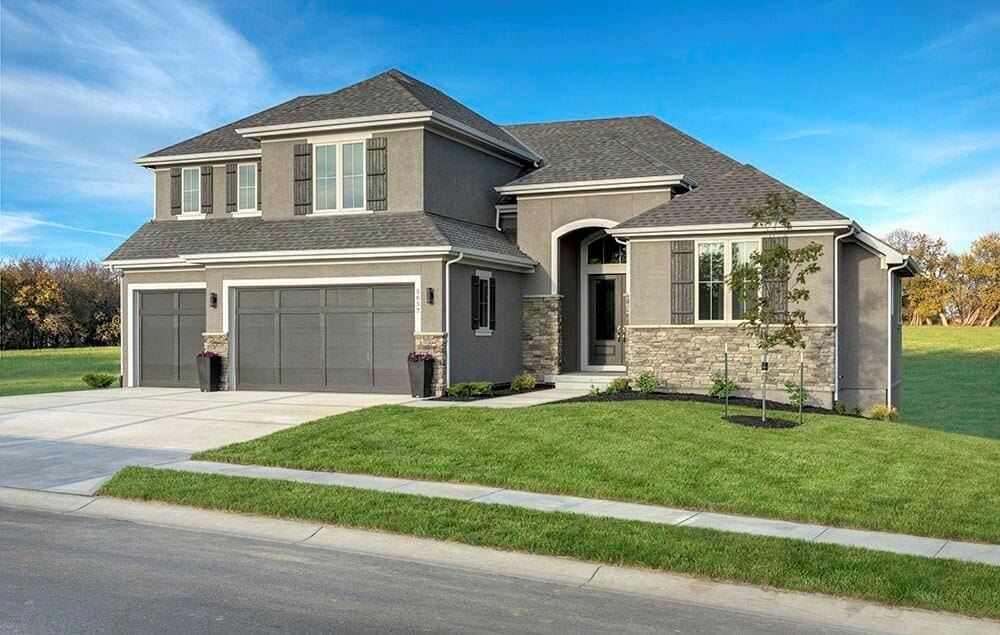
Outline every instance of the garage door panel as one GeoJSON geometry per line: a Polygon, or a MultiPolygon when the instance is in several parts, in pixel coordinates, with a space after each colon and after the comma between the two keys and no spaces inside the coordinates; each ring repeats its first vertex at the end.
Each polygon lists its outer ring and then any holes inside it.
{"type": "Polygon", "coordinates": [[[326,303],[327,307],[335,309],[361,309],[368,310],[371,306],[372,289],[369,287],[342,287],[340,288],[331,288],[326,290],[326,303]]]}
{"type": "Polygon", "coordinates": [[[205,298],[203,293],[199,292],[195,293],[178,293],[178,307],[181,314],[194,315],[199,315],[204,316],[205,312],[205,298]]]}
{"type": "Polygon", "coordinates": [[[175,312],[175,293],[164,293],[142,292],[140,296],[141,311],[147,315],[163,315],[172,316],[175,312]]]}
{"type": "Polygon", "coordinates": [[[142,383],[147,385],[158,383],[172,383],[177,381],[177,339],[168,335],[174,331],[174,315],[144,315],[141,326],[140,357],[142,383]]]}
{"type": "Polygon", "coordinates": [[[409,287],[376,287],[373,292],[373,306],[380,309],[395,309],[408,312],[412,310],[413,302],[413,290],[409,287]]]}
{"type": "Polygon", "coordinates": [[[334,313],[327,315],[326,344],[327,386],[333,389],[340,387],[371,390],[373,386],[373,370],[372,347],[373,333],[370,313],[334,313]]]}
{"type": "Polygon", "coordinates": [[[250,309],[254,308],[273,309],[275,306],[275,293],[271,290],[241,290],[238,294],[238,305],[239,309],[250,309]]]}
{"type": "Polygon", "coordinates": [[[178,345],[180,350],[179,361],[179,382],[186,385],[197,385],[198,377],[196,356],[204,350],[205,315],[182,315],[178,316],[179,341],[178,345]]]}
{"type": "Polygon", "coordinates": [[[380,389],[389,390],[406,391],[408,387],[408,369],[398,360],[405,360],[413,345],[413,314],[393,313],[374,313],[374,343],[373,347],[374,367],[374,382],[380,389]]]}
{"type": "Polygon", "coordinates": [[[249,314],[240,316],[238,326],[237,364],[240,383],[255,386],[264,386],[277,385],[279,381],[275,352],[276,339],[275,318],[274,314],[249,314]]]}
{"type": "Polygon", "coordinates": [[[289,308],[316,308],[322,306],[323,298],[322,290],[318,289],[294,289],[284,289],[279,292],[280,304],[280,308],[284,309],[289,308]]]}
{"type": "Polygon", "coordinates": [[[143,291],[138,293],[138,384],[146,386],[198,386],[196,355],[203,350],[203,334],[205,330],[205,296],[203,290],[181,291],[143,291]]]}
{"type": "Polygon", "coordinates": [[[285,386],[320,387],[324,385],[324,343],[323,339],[324,315],[317,313],[312,314],[279,314],[280,343],[279,347],[280,375],[280,383],[285,386]]]}

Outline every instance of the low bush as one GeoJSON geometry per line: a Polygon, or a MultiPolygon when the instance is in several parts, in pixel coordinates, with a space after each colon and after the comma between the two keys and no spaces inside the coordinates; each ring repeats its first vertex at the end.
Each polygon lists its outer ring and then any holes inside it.
{"type": "Polygon", "coordinates": [[[870,409],[868,417],[871,419],[881,421],[898,422],[900,418],[898,412],[895,407],[890,406],[886,404],[876,404],[870,409]]]}
{"type": "Polygon", "coordinates": [[[808,401],[810,394],[804,387],[791,381],[785,381],[785,387],[791,404],[797,407],[805,406],[808,401]]]}
{"type": "Polygon", "coordinates": [[[493,383],[486,381],[480,381],[476,382],[464,382],[455,384],[448,387],[447,392],[448,396],[459,398],[466,398],[492,396],[493,392],[493,383]]]}
{"type": "Polygon", "coordinates": [[[630,382],[627,377],[618,377],[611,381],[606,389],[607,394],[617,394],[629,390],[630,382]]]}
{"type": "Polygon", "coordinates": [[[641,394],[649,394],[658,389],[661,385],[660,380],[650,372],[646,371],[639,375],[636,380],[636,387],[641,394]]]}
{"type": "Polygon", "coordinates": [[[716,374],[712,376],[712,386],[709,391],[709,395],[715,397],[722,399],[726,397],[731,397],[739,388],[735,381],[716,374]]]}
{"type": "Polygon", "coordinates": [[[118,382],[118,376],[110,373],[90,373],[84,375],[81,379],[86,384],[94,388],[107,388],[118,382]]]}
{"type": "Polygon", "coordinates": [[[843,415],[847,415],[847,408],[845,403],[838,400],[833,403],[833,410],[836,414],[843,415]]]}
{"type": "Polygon", "coordinates": [[[525,373],[516,376],[511,380],[510,385],[511,390],[519,392],[522,391],[528,391],[534,389],[536,385],[536,379],[532,374],[525,373]]]}
{"type": "Polygon", "coordinates": [[[598,397],[602,393],[601,389],[591,384],[589,391],[589,397],[594,398],[598,397]]]}

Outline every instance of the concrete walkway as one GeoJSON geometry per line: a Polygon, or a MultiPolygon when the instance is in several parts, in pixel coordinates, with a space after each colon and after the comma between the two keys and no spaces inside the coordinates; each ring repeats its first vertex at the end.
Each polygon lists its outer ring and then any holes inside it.
{"type": "Polygon", "coordinates": [[[491,487],[331,472],[322,472],[284,468],[184,460],[153,466],[158,469],[170,469],[182,471],[290,481],[373,490],[467,501],[475,503],[498,504],[544,511],[554,511],[749,534],[787,538],[811,542],[841,545],[932,558],[945,558],[1000,566],[1000,546],[890,533],[689,510],[650,505],[520,491],[491,487]]]}
{"type": "Polygon", "coordinates": [[[573,587],[727,609],[868,632],[903,633],[995,633],[999,622],[915,609],[892,607],[863,601],[707,580],[683,575],[488,548],[350,528],[164,504],[13,489],[0,487],[0,508],[13,508],[145,524],[299,545],[321,550],[361,554],[573,587]]]}
{"type": "Polygon", "coordinates": [[[570,387],[572,388],[555,388],[485,399],[469,401],[437,401],[429,399],[421,399],[405,403],[405,405],[415,407],[457,407],[513,408],[533,406],[555,402],[582,396],[589,393],[589,388],[570,387]]]}

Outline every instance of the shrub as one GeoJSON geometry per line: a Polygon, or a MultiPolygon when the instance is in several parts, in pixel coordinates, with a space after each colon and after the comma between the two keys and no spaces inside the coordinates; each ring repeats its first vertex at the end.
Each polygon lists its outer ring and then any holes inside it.
{"type": "Polygon", "coordinates": [[[414,352],[410,352],[407,356],[408,362],[420,362],[433,361],[434,359],[434,355],[428,353],[414,352]]]}
{"type": "Polygon", "coordinates": [[[217,352],[205,350],[197,354],[196,357],[201,358],[212,358],[221,357],[217,352]]]}
{"type": "Polygon", "coordinates": [[[833,411],[837,414],[842,415],[846,415],[847,411],[846,403],[838,400],[833,403],[833,411]]]}
{"type": "Polygon", "coordinates": [[[646,371],[639,375],[636,380],[636,387],[641,394],[649,394],[658,389],[661,385],[660,380],[650,372],[646,371]]]}
{"type": "Polygon", "coordinates": [[[483,397],[493,395],[493,383],[486,381],[479,381],[477,382],[464,382],[455,384],[448,387],[447,394],[452,397],[460,398],[483,397]]]}
{"type": "Polygon", "coordinates": [[[534,376],[528,373],[524,373],[516,376],[511,380],[510,385],[511,389],[518,392],[535,389],[536,384],[536,380],[534,376]]]}
{"type": "Polygon", "coordinates": [[[589,397],[594,398],[598,397],[602,392],[597,386],[591,385],[588,393],[589,397]]]}
{"type": "Polygon", "coordinates": [[[118,376],[110,373],[91,373],[83,376],[81,381],[94,388],[107,388],[118,382],[118,376]]]}
{"type": "Polygon", "coordinates": [[[712,376],[712,386],[709,391],[709,395],[715,397],[722,399],[726,397],[731,397],[739,388],[734,380],[725,378],[717,374],[712,376]]]}
{"type": "Polygon", "coordinates": [[[899,414],[895,407],[890,406],[886,404],[876,404],[871,409],[868,416],[871,419],[879,421],[899,422],[899,414]]]}
{"type": "Polygon", "coordinates": [[[785,387],[789,397],[789,402],[797,407],[806,405],[810,396],[809,392],[805,390],[804,386],[801,386],[791,381],[785,381],[785,387]]]}
{"type": "Polygon", "coordinates": [[[629,390],[630,386],[630,380],[626,377],[619,377],[612,380],[606,388],[606,393],[611,394],[617,394],[629,390]]]}

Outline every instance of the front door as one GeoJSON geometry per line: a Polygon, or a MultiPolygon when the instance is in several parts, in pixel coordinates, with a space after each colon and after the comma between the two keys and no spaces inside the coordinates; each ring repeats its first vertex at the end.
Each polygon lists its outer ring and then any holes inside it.
{"type": "Polygon", "coordinates": [[[624,274],[592,274],[588,276],[589,346],[589,365],[598,366],[624,366],[624,342],[625,336],[624,319],[624,274]]]}

